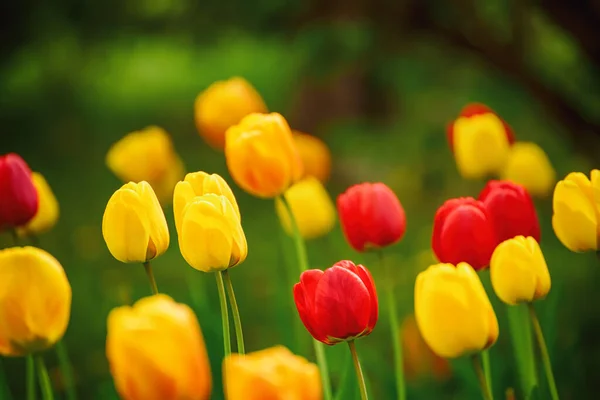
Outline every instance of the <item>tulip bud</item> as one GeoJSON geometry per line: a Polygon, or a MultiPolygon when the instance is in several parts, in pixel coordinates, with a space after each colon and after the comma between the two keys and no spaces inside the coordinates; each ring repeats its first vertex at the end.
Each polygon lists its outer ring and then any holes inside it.
{"type": "Polygon", "coordinates": [[[378,302],[375,284],[369,271],[363,265],[356,265],[350,261],[340,261],[324,271],[316,269],[306,271],[301,274],[299,283],[295,283],[293,291],[295,303],[300,317],[305,327],[314,338],[328,345],[333,345],[339,342],[353,340],[359,337],[369,335],[375,327],[378,317],[378,302]]]}
{"type": "Polygon", "coordinates": [[[293,131],[296,147],[300,155],[304,169],[304,177],[313,176],[324,183],[328,180],[331,170],[331,154],[329,149],[325,143],[320,138],[297,131],[293,131]]]}
{"type": "Polygon", "coordinates": [[[6,228],[12,228],[26,224],[34,217],[38,209],[38,198],[37,191],[33,183],[30,169],[23,159],[18,154],[10,153],[0,157],[0,230],[6,228]]]}
{"type": "Polygon", "coordinates": [[[600,181],[600,170],[595,169],[591,171],[591,180],[581,172],[574,172],[567,175],[564,180],[559,181],[555,187],[553,199],[553,213],[552,224],[556,235],[566,248],[574,252],[595,251],[599,250],[600,234],[600,181]]]}
{"type": "Polygon", "coordinates": [[[176,303],[167,295],[159,294],[138,300],[132,307],[126,306],[113,309],[108,316],[108,327],[106,343],[106,353],[116,388],[121,398],[125,400],[205,400],[210,398],[211,388],[211,375],[210,366],[201,330],[193,311],[186,304],[176,303]]]}
{"type": "Polygon", "coordinates": [[[230,201],[224,195],[208,194],[194,197],[184,208],[181,215],[179,238],[179,246],[182,255],[189,265],[200,271],[207,272],[221,271],[235,266],[244,261],[248,253],[246,238],[239,217],[230,201]]]}
{"type": "MultiPolygon", "coordinates": [[[[311,176],[304,179],[295,184],[286,191],[284,195],[290,205],[302,237],[306,239],[311,239],[326,235],[333,229],[336,218],[334,205],[328,193],[319,180],[311,176]]],[[[285,230],[289,235],[293,235],[291,223],[286,207],[278,197],[275,202],[276,207],[276,211],[285,230]]]]}
{"type": "Polygon", "coordinates": [[[105,241],[110,252],[117,260],[127,263],[142,263],[150,260],[164,253],[167,249],[170,241],[168,228],[165,216],[152,187],[146,182],[136,183],[131,182],[124,185],[114,193],[109,200],[104,213],[102,224],[102,230],[105,241]]]}
{"type": "Polygon", "coordinates": [[[288,123],[280,114],[272,113],[270,114],[251,114],[243,118],[238,125],[230,127],[227,131],[225,152],[228,169],[233,179],[243,190],[258,197],[267,198],[272,198],[280,195],[294,183],[300,179],[303,173],[302,161],[294,143],[288,123]]]}
{"type": "Polygon", "coordinates": [[[494,228],[492,217],[483,203],[472,198],[468,197],[447,200],[437,211],[435,215],[432,238],[432,248],[439,261],[443,263],[457,264],[461,262],[466,262],[477,270],[487,267],[492,254],[498,242],[494,228]]]}
{"type": "Polygon", "coordinates": [[[27,224],[17,229],[19,236],[37,235],[48,231],[53,228],[57,221],[59,216],[59,205],[51,188],[41,173],[33,172],[32,175],[32,180],[37,192],[39,205],[36,214],[27,224]]]}
{"type": "Polygon", "coordinates": [[[449,264],[439,264],[431,266],[426,270],[418,275],[415,284],[415,314],[418,326],[425,341],[435,353],[446,358],[455,358],[473,352],[481,351],[494,344],[498,336],[498,321],[484,288],[475,270],[469,265],[463,262],[456,266],[449,264]]]}
{"type": "Polygon", "coordinates": [[[522,302],[529,302],[546,296],[551,286],[551,280],[546,262],[537,241],[531,237],[518,236],[507,240],[498,245],[493,254],[490,265],[491,280],[494,290],[499,298],[504,302],[512,305],[522,302]]]}
{"type": "Polygon", "coordinates": [[[228,80],[215,82],[197,96],[194,107],[195,120],[198,131],[208,144],[217,149],[223,149],[225,145],[225,133],[229,127],[239,123],[242,118],[251,113],[267,113],[267,108],[260,95],[249,82],[239,77],[235,77],[228,80]]]}
{"type": "Polygon", "coordinates": [[[398,242],[404,235],[406,228],[406,219],[404,210],[400,202],[391,189],[382,183],[364,183],[352,186],[337,198],[337,207],[344,235],[351,246],[359,252],[375,248],[381,248],[398,242]]]}
{"type": "Polygon", "coordinates": [[[226,396],[226,400],[322,400],[322,391],[319,371],[317,366],[304,358],[293,354],[286,348],[282,346],[277,346],[243,355],[233,354],[224,360],[224,377],[226,396]]]}
{"type": "Polygon", "coordinates": [[[70,284],[60,263],[51,255],[45,251],[34,247],[15,247],[0,250],[0,354],[7,356],[22,356],[48,349],[61,339],[65,332],[69,321],[72,295],[70,284]]]}
{"type": "Polygon", "coordinates": [[[527,236],[531,236],[538,241],[540,240],[540,228],[538,219],[534,204],[529,194],[525,188],[520,185],[507,181],[489,181],[479,196],[479,200],[483,202],[488,212],[492,219],[498,241],[502,241],[507,240],[519,235],[527,236]]]}
{"type": "Polygon", "coordinates": [[[530,194],[535,197],[545,197],[550,194],[554,186],[556,178],[556,174],[547,155],[541,147],[534,143],[526,142],[517,142],[511,148],[506,164],[499,175],[504,179],[509,180],[525,187],[530,194]]]}

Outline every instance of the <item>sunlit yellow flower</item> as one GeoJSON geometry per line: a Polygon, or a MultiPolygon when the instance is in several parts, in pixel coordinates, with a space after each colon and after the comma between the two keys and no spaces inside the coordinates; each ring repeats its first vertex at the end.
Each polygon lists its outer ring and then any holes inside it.
{"type": "Polygon", "coordinates": [[[138,300],[133,307],[125,306],[113,309],[108,316],[108,327],[106,345],[106,353],[117,390],[123,400],[204,400],[210,398],[212,382],[210,366],[201,330],[194,313],[187,305],[174,302],[169,296],[160,294],[138,300]]]}
{"type": "Polygon", "coordinates": [[[496,316],[482,284],[475,270],[468,263],[459,263],[456,267],[451,264],[439,264],[431,266],[425,271],[418,275],[415,286],[415,314],[418,326],[425,341],[436,354],[447,358],[454,358],[469,353],[483,350],[494,344],[498,336],[498,324],[496,316]]]}
{"type": "Polygon", "coordinates": [[[555,187],[553,199],[553,215],[552,222],[555,233],[564,246],[574,252],[595,251],[599,249],[600,233],[600,170],[594,169],[591,173],[591,180],[581,172],[574,172],[567,175],[564,180],[559,181],[555,187]]]}
{"type": "Polygon", "coordinates": [[[45,251],[34,247],[15,247],[0,250],[0,354],[7,356],[20,356],[44,350],[54,345],[64,335],[70,317],[71,299],[71,286],[61,265],[54,257],[45,251]]]}
{"type": "Polygon", "coordinates": [[[280,114],[272,113],[270,114],[251,114],[242,119],[239,124],[228,129],[225,151],[228,168],[233,179],[242,189],[255,196],[266,198],[271,198],[280,195],[302,176],[303,171],[301,158],[296,148],[288,123],[280,114]]]}
{"type": "Polygon", "coordinates": [[[547,265],[538,243],[533,237],[518,236],[501,243],[495,248],[490,264],[490,271],[493,288],[499,298],[504,302],[512,305],[522,302],[529,302],[546,296],[551,286],[551,281],[547,265]]]}
{"type": "Polygon", "coordinates": [[[239,77],[234,77],[228,80],[215,82],[197,96],[194,107],[196,127],[207,143],[217,149],[223,149],[225,145],[225,133],[228,128],[240,122],[242,118],[251,113],[267,113],[267,108],[262,98],[252,85],[244,79],[239,77]]]}
{"type": "Polygon", "coordinates": [[[32,180],[38,194],[39,204],[38,209],[33,219],[32,219],[24,226],[18,228],[17,231],[20,236],[36,235],[44,233],[53,228],[57,221],[59,216],[59,205],[51,188],[43,176],[37,172],[32,172],[32,180]]]}
{"type": "Polygon", "coordinates": [[[286,348],[281,345],[244,355],[233,354],[225,359],[223,369],[226,394],[226,400],[320,400],[322,396],[319,368],[302,357],[293,354],[286,348]]]}
{"type": "Polygon", "coordinates": [[[541,147],[534,143],[528,142],[517,142],[511,147],[507,161],[499,176],[503,179],[512,181],[525,187],[532,196],[545,197],[550,194],[554,186],[556,178],[556,174],[547,155],[541,147]]]}
{"type": "Polygon", "coordinates": [[[189,265],[198,270],[205,272],[212,272],[224,270],[237,265],[245,260],[248,251],[246,239],[239,216],[226,196],[209,193],[204,195],[194,197],[184,208],[181,214],[179,233],[179,246],[182,255],[189,265]]]}
{"type": "MultiPolygon", "coordinates": [[[[284,194],[293,212],[301,234],[306,239],[311,239],[325,235],[333,229],[336,219],[336,210],[330,197],[326,190],[318,179],[312,176],[303,179],[292,186],[284,194]]],[[[276,207],[276,211],[283,226],[288,234],[293,235],[293,231],[287,210],[281,199],[277,198],[275,203],[276,207]]]]}
{"type": "Polygon", "coordinates": [[[164,253],[168,249],[170,239],[167,223],[162,209],[151,186],[146,181],[138,183],[129,182],[116,191],[109,200],[104,213],[102,224],[103,236],[109,250],[116,259],[123,262],[146,262],[164,253]]]}
{"type": "Polygon", "coordinates": [[[325,143],[320,138],[297,131],[293,131],[295,143],[303,163],[304,167],[304,176],[313,176],[324,183],[328,180],[331,170],[331,154],[329,149],[325,143]]]}

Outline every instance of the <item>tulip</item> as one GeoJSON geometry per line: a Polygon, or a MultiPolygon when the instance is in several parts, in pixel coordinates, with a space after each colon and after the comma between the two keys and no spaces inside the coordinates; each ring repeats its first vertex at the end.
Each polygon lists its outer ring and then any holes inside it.
{"type": "Polygon", "coordinates": [[[531,236],[539,242],[540,238],[540,228],[538,219],[534,204],[528,192],[523,186],[507,181],[489,181],[479,196],[479,200],[483,202],[488,212],[492,219],[498,241],[502,241],[507,240],[519,235],[527,236],[531,236]]]}
{"type": "Polygon", "coordinates": [[[38,198],[37,191],[32,180],[31,172],[28,166],[18,154],[10,153],[0,157],[0,230],[6,228],[14,228],[26,224],[36,215],[38,208],[38,198]]]}
{"type": "MultiPolygon", "coordinates": [[[[301,234],[305,239],[311,239],[323,236],[330,232],[333,228],[336,220],[335,208],[329,195],[319,180],[311,176],[304,179],[295,184],[284,193],[285,197],[291,208],[301,234]]],[[[275,203],[276,205],[276,211],[284,228],[289,235],[293,235],[292,225],[290,219],[283,201],[277,198],[275,203]]]]}
{"type": "Polygon", "coordinates": [[[496,316],[482,284],[474,269],[467,263],[461,262],[456,266],[449,264],[439,264],[431,266],[425,271],[420,273],[417,277],[415,285],[415,315],[419,329],[425,341],[434,352],[440,356],[447,358],[455,358],[473,352],[479,352],[494,344],[498,336],[498,322],[496,316]]]}
{"type": "Polygon", "coordinates": [[[127,263],[144,263],[164,253],[168,249],[170,239],[167,223],[161,206],[151,186],[146,181],[138,183],[129,182],[116,191],[109,200],[104,213],[102,224],[102,230],[105,241],[110,252],[117,260],[127,263]]]}
{"type": "Polygon", "coordinates": [[[566,248],[574,252],[595,251],[599,250],[600,234],[600,170],[594,169],[590,173],[591,179],[579,172],[570,173],[556,185],[553,198],[553,213],[552,224],[556,235],[566,248]]]}
{"type": "Polygon", "coordinates": [[[240,122],[242,118],[251,113],[267,113],[267,108],[259,93],[244,79],[237,76],[228,80],[215,82],[197,96],[194,107],[195,120],[198,131],[208,144],[217,149],[223,149],[225,145],[225,133],[228,128],[240,122]]]}
{"type": "Polygon", "coordinates": [[[303,163],[304,167],[304,176],[313,176],[324,183],[328,180],[331,170],[331,154],[329,149],[325,143],[320,138],[297,131],[293,131],[295,143],[303,163]]]}
{"type": "Polygon", "coordinates": [[[483,203],[470,197],[468,198],[459,198],[447,200],[437,211],[435,215],[432,238],[432,248],[439,261],[443,263],[457,264],[461,262],[466,262],[477,270],[488,266],[492,254],[497,244],[497,240],[492,217],[483,203]]]}
{"type": "Polygon", "coordinates": [[[48,231],[53,228],[57,221],[59,216],[59,205],[51,188],[43,176],[37,172],[32,172],[32,180],[37,192],[39,204],[38,209],[34,217],[25,225],[17,229],[18,234],[21,236],[26,236],[37,235],[48,231]]]}
{"type": "Polygon", "coordinates": [[[381,248],[397,242],[403,237],[406,227],[406,219],[404,210],[400,202],[391,189],[382,183],[364,183],[352,186],[337,198],[337,206],[343,231],[347,240],[354,249],[360,252],[367,250],[381,248]]]}
{"type": "Polygon", "coordinates": [[[280,114],[272,113],[270,114],[251,114],[243,118],[238,125],[232,126],[227,130],[225,152],[228,169],[235,182],[247,192],[258,197],[267,198],[272,198],[282,194],[294,183],[300,179],[303,173],[302,161],[295,145],[288,123],[280,114]]]}
{"type": "Polygon", "coordinates": [[[177,303],[167,296],[160,294],[144,298],[136,302],[132,307],[126,306],[115,308],[109,313],[106,346],[106,354],[118,394],[125,400],[204,400],[210,398],[211,388],[211,370],[202,333],[194,312],[185,304],[177,303]]]}
{"type": "Polygon", "coordinates": [[[7,356],[21,356],[45,350],[51,347],[61,339],[65,332],[69,321],[72,295],[70,284],[60,263],[51,255],[45,251],[35,247],[14,247],[0,250],[0,354],[7,356]]]}
{"type": "Polygon", "coordinates": [[[332,345],[344,341],[350,341],[363,336],[369,335],[375,327],[378,317],[378,302],[375,284],[369,271],[363,265],[356,265],[350,261],[345,260],[337,263],[324,271],[316,269],[306,271],[301,274],[299,283],[295,283],[293,291],[295,303],[300,317],[307,330],[315,339],[328,345],[332,345]]]}
{"type": "Polygon", "coordinates": [[[458,118],[448,125],[447,135],[450,146],[454,154],[458,170],[463,177],[470,179],[478,179],[490,174],[496,174],[503,168],[508,158],[510,147],[514,141],[514,136],[511,128],[496,114],[489,108],[482,104],[469,104],[461,112],[458,118]]]}
{"type": "Polygon", "coordinates": [[[318,368],[315,364],[308,362],[305,358],[295,355],[281,345],[244,355],[232,354],[224,360],[224,377],[226,396],[226,400],[322,400],[322,391],[318,368]]]}
{"type": "Polygon", "coordinates": [[[551,286],[551,280],[546,262],[538,243],[533,237],[518,236],[505,241],[498,245],[493,254],[490,265],[490,274],[493,287],[497,295],[503,302],[512,305],[522,302],[529,302],[546,296],[551,286]]]}
{"type": "Polygon", "coordinates": [[[525,187],[532,196],[537,197],[545,197],[550,194],[554,186],[556,179],[556,174],[547,155],[541,147],[534,143],[526,142],[517,142],[512,146],[506,163],[500,174],[501,178],[517,183],[525,187]]]}

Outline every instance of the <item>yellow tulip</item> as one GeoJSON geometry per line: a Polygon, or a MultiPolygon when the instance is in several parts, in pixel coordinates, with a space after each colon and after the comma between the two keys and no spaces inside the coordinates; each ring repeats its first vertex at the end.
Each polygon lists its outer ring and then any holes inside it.
{"type": "Polygon", "coordinates": [[[60,263],[51,255],[45,251],[34,247],[14,247],[0,250],[0,354],[7,356],[22,356],[49,348],[62,338],[69,323],[72,293],[70,284],[60,263]]]}
{"type": "Polygon", "coordinates": [[[132,307],[126,306],[113,309],[108,316],[106,348],[106,353],[117,390],[123,400],[204,400],[210,398],[212,382],[210,366],[202,333],[194,313],[187,305],[178,303],[165,295],[159,294],[138,300],[132,307]]]}
{"type": "Polygon", "coordinates": [[[142,263],[150,260],[164,253],[169,245],[169,232],[164,213],[152,188],[146,181],[138,183],[131,182],[124,185],[114,193],[109,200],[104,213],[102,224],[102,230],[105,241],[110,252],[117,260],[127,263],[142,263]]]}
{"type": "Polygon", "coordinates": [[[518,236],[503,242],[497,246],[491,258],[490,267],[491,280],[494,290],[499,298],[505,303],[514,305],[520,302],[529,302],[546,296],[551,286],[551,280],[545,259],[537,241],[532,237],[518,236]]]}
{"type": "Polygon", "coordinates": [[[233,126],[227,130],[225,152],[227,164],[232,177],[237,184],[247,192],[258,197],[267,198],[272,198],[281,194],[294,183],[301,178],[303,172],[302,161],[295,145],[288,123],[280,114],[273,113],[269,114],[252,114],[243,118],[238,125],[233,126]]]}
{"type": "Polygon", "coordinates": [[[267,113],[267,108],[260,94],[244,78],[234,77],[228,80],[215,82],[197,96],[194,107],[195,120],[198,131],[208,144],[217,149],[223,149],[225,145],[225,133],[228,128],[238,123],[245,116],[252,113],[267,113]]]}
{"type": "Polygon", "coordinates": [[[179,237],[179,246],[182,255],[189,265],[200,271],[207,272],[221,271],[235,266],[246,259],[248,249],[245,235],[241,225],[240,219],[233,206],[226,196],[209,193],[204,195],[194,197],[184,208],[181,214],[179,237]]]}
{"type": "Polygon", "coordinates": [[[461,356],[468,353],[481,351],[494,344],[498,336],[498,324],[496,316],[482,284],[475,270],[468,263],[459,263],[456,267],[451,264],[439,264],[431,266],[425,271],[418,275],[415,286],[415,314],[418,326],[425,341],[434,352],[442,357],[453,358],[461,356]]]}
{"type": "Polygon", "coordinates": [[[224,377],[226,396],[226,400],[319,400],[323,397],[318,367],[302,357],[295,355],[283,346],[277,346],[244,355],[233,354],[224,360],[224,377]]]}
{"type": "Polygon", "coordinates": [[[581,172],[574,172],[567,175],[564,180],[559,181],[555,187],[553,199],[553,213],[552,224],[556,235],[563,245],[574,252],[595,251],[599,250],[600,232],[600,170],[591,170],[591,180],[581,172]]]}
{"type": "Polygon", "coordinates": [[[532,196],[545,197],[550,194],[554,186],[556,178],[556,174],[547,155],[541,147],[534,143],[526,142],[517,142],[511,147],[506,164],[501,172],[500,177],[503,179],[512,181],[525,187],[532,196]]]}
{"type": "Polygon", "coordinates": [[[293,131],[295,143],[303,163],[304,167],[304,176],[314,176],[322,182],[324,183],[328,180],[331,170],[331,154],[329,149],[325,143],[320,138],[297,131],[293,131]]]}
{"type": "MultiPolygon", "coordinates": [[[[333,229],[336,219],[336,210],[330,197],[326,190],[318,179],[314,177],[307,177],[293,185],[284,194],[293,212],[301,234],[306,239],[310,239],[319,237],[327,234],[333,229]]],[[[281,200],[277,198],[275,204],[277,213],[284,228],[289,235],[293,235],[291,222],[286,208],[281,200]]]]}
{"type": "Polygon", "coordinates": [[[25,225],[16,229],[20,237],[41,234],[48,231],[53,228],[57,221],[59,216],[59,205],[51,188],[44,177],[39,172],[32,172],[32,180],[38,194],[39,204],[38,209],[34,217],[25,225]]]}

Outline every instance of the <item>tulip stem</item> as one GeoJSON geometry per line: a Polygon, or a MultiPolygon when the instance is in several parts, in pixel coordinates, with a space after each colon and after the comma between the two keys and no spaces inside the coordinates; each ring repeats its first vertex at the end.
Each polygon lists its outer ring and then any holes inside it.
{"type": "Polygon", "coordinates": [[[229,300],[231,305],[234,323],[234,326],[236,333],[237,350],[238,354],[245,354],[245,347],[240,314],[237,302],[235,296],[234,289],[232,283],[231,278],[227,269],[220,272],[222,274],[226,287],[229,296],[229,300]]]}
{"type": "Polygon", "coordinates": [[[42,394],[42,398],[45,400],[53,400],[53,396],[52,387],[49,375],[42,356],[40,355],[36,355],[35,358],[37,366],[39,377],[39,382],[42,394]]]}
{"type": "Polygon", "coordinates": [[[223,333],[224,351],[225,358],[231,354],[231,341],[230,334],[229,319],[226,296],[223,278],[220,272],[215,273],[217,284],[219,296],[221,312],[222,326],[223,333]]]}
{"type": "Polygon", "coordinates": [[[358,356],[355,345],[354,340],[350,340],[348,343],[351,354],[356,372],[358,383],[360,390],[362,400],[368,400],[368,395],[365,381],[364,377],[358,356]]]}
{"type": "Polygon", "coordinates": [[[69,358],[68,352],[63,340],[61,340],[56,343],[56,348],[57,356],[60,368],[66,389],[66,396],[67,400],[76,400],[77,397],[76,394],[73,376],[73,372],[72,365],[69,358]]]}
{"type": "Polygon", "coordinates": [[[150,283],[151,289],[154,295],[159,293],[156,282],[150,262],[151,261],[147,261],[143,263],[144,268],[150,283]]]}
{"type": "Polygon", "coordinates": [[[484,400],[493,400],[493,397],[482,367],[482,362],[483,362],[481,353],[477,353],[472,356],[472,360],[474,369],[478,379],[484,400]]]}
{"type": "Polygon", "coordinates": [[[547,379],[552,400],[558,400],[559,398],[557,389],[552,369],[551,361],[549,355],[546,343],[543,334],[541,326],[534,307],[532,303],[528,303],[529,312],[534,331],[539,347],[542,361],[547,379]]]}
{"type": "Polygon", "coordinates": [[[483,366],[483,370],[487,386],[489,387],[491,397],[493,398],[493,392],[492,387],[493,389],[491,374],[491,366],[489,354],[489,350],[483,350],[481,353],[481,361],[483,366]]]}
{"type": "Polygon", "coordinates": [[[35,375],[35,361],[33,355],[28,355],[26,359],[26,392],[27,400],[36,400],[35,375]]]}

